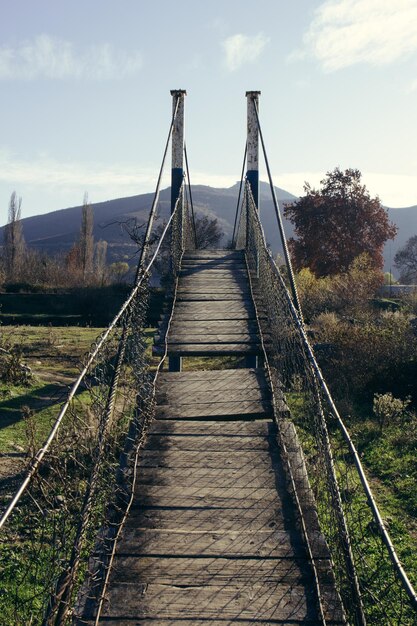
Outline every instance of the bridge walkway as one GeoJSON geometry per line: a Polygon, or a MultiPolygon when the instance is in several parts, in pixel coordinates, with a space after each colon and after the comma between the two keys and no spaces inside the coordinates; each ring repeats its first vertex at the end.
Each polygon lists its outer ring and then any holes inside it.
{"type": "MultiPolygon", "coordinates": [[[[106,601],[99,623],[115,626],[222,625],[321,624],[312,570],[289,489],[277,441],[270,392],[264,369],[258,368],[163,372],[158,379],[156,416],[139,459],[135,500],[119,543],[106,601]]],[[[243,257],[237,252],[213,251],[189,254],[184,258],[176,305],[168,341],[169,357],[234,355],[251,357],[261,354],[258,328],[243,257]]],[[[316,542],[314,557],[325,581],[321,597],[327,624],[344,624],[338,597],[335,592],[325,543],[316,542]]],[[[154,351],[160,351],[164,321],[154,351]]],[[[85,615],[87,623],[94,623],[92,615],[85,615]]]]}

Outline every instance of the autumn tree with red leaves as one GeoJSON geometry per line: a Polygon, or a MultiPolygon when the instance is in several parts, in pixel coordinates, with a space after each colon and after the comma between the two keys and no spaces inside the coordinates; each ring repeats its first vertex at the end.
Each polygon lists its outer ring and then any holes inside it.
{"type": "Polygon", "coordinates": [[[322,277],[346,272],[354,259],[367,252],[376,270],[383,268],[383,247],[386,241],[395,237],[398,228],[389,221],[387,212],[382,205],[378,197],[372,199],[365,186],[361,184],[361,172],[356,169],[341,170],[335,167],[321,182],[321,190],[314,189],[306,182],[304,186],[305,195],[296,202],[285,207],[284,214],[294,225],[294,231],[297,239],[291,238],[289,242],[292,259],[297,270],[308,267],[318,277],[322,277]]]}

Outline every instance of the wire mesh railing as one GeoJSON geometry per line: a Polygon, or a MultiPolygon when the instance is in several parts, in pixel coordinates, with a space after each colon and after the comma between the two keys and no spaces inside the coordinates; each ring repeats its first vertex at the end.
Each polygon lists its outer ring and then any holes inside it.
{"type": "MultiPolygon", "coordinates": [[[[156,261],[165,255],[167,272],[174,294],[184,246],[194,246],[195,239],[183,184],[174,210],[157,241],[151,238],[151,226],[147,231],[134,287],[113,321],[92,346],[79,375],[70,390],[44,444],[30,460],[21,485],[0,519],[0,621],[5,626],[23,626],[32,625],[59,626],[70,623],[76,613],[92,601],[99,605],[112,561],[111,554],[128,509],[135,479],[135,459],[154,411],[155,380],[164,359],[151,371],[148,360],[145,327],[149,296],[150,274],[157,265],[156,261]]],[[[155,201],[151,211],[157,211],[155,201]]]]}
{"type": "Polygon", "coordinates": [[[283,448],[292,450],[287,456],[287,465],[292,483],[298,491],[296,495],[306,538],[315,570],[319,598],[325,598],[325,587],[328,582],[321,574],[323,562],[329,558],[337,587],[349,624],[388,624],[409,625],[417,623],[417,602],[415,593],[399,561],[375,502],[358,455],[330,395],[308,340],[301,317],[297,311],[285,282],[268,248],[255,204],[248,184],[246,184],[236,243],[237,248],[245,249],[252,287],[262,332],[265,354],[275,398],[277,407],[276,416],[283,448]],[[288,421],[288,412],[282,410],[283,402],[292,417],[288,421]]]}

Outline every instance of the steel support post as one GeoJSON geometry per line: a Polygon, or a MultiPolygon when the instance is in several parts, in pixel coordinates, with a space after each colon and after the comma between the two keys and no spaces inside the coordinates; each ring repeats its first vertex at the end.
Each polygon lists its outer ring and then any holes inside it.
{"type": "Polygon", "coordinates": [[[247,170],[246,174],[256,206],[259,211],[259,131],[256,111],[259,106],[259,99],[260,91],[246,91],[247,103],[247,170]]]}

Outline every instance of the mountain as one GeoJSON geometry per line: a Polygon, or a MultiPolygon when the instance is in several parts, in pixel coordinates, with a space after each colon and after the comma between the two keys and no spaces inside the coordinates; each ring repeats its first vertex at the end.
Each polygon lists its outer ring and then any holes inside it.
{"type": "MultiPolygon", "coordinates": [[[[136,219],[138,224],[145,224],[153,199],[153,193],[147,193],[93,204],[94,216],[94,237],[96,241],[103,239],[108,242],[108,262],[133,259],[137,246],[130,238],[123,224],[131,224],[136,219]]],[[[26,241],[29,246],[54,254],[67,252],[76,240],[79,234],[81,218],[81,205],[52,212],[46,214],[22,219],[22,225],[26,241]]],[[[192,186],[193,203],[197,214],[205,214],[212,218],[216,217],[224,233],[223,244],[231,240],[239,190],[239,182],[227,189],[198,185],[192,186]]],[[[402,247],[409,237],[417,233],[417,206],[397,209],[388,209],[390,218],[398,227],[399,231],[395,240],[386,244],[384,253],[386,271],[390,268],[397,250],[402,247]]],[[[260,182],[260,213],[268,243],[274,253],[282,252],[277,224],[268,183],[260,182]]],[[[158,214],[161,221],[170,214],[170,187],[161,191],[158,214]]],[[[295,201],[297,197],[282,189],[274,188],[282,212],[284,204],[295,201]]],[[[287,238],[293,235],[292,224],[284,219],[284,226],[287,238]]],[[[3,238],[2,227],[0,229],[0,242],[3,238]]]]}

